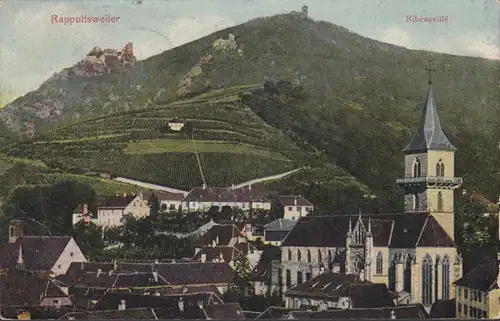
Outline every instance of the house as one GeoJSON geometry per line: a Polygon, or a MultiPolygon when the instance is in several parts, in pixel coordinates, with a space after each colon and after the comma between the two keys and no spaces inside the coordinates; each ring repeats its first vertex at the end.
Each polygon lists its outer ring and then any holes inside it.
{"type": "Polygon", "coordinates": [[[393,307],[352,309],[341,309],[318,311],[292,311],[282,318],[287,320],[294,319],[346,319],[388,319],[428,319],[429,316],[421,304],[412,305],[393,307]]]}
{"type": "Polygon", "coordinates": [[[72,224],[73,226],[77,224],[79,222],[83,220],[86,223],[90,223],[97,224],[97,220],[92,213],[89,212],[87,204],[80,204],[72,216],[72,224]]]}
{"type": "Polygon", "coordinates": [[[231,267],[235,268],[235,263],[237,259],[243,257],[247,257],[248,260],[251,267],[255,266],[257,262],[260,257],[261,251],[258,251],[254,246],[249,243],[239,243],[234,246],[206,246],[202,248],[196,253],[192,259],[197,261],[206,262],[227,262],[231,267]]]}
{"type": "Polygon", "coordinates": [[[235,224],[215,224],[208,230],[204,234],[200,236],[194,244],[195,248],[195,253],[201,250],[201,248],[209,246],[227,246],[231,247],[238,243],[242,243],[247,242],[245,237],[235,224]]]}
{"type": "Polygon", "coordinates": [[[158,319],[153,309],[149,308],[140,308],[136,309],[110,310],[96,311],[74,312],[67,313],[59,319],[68,320],[76,320],[83,319],[90,320],[97,319],[95,320],[109,319],[114,320],[138,319],[153,320],[158,320],[158,319]]]}
{"type": "Polygon", "coordinates": [[[276,292],[281,284],[280,269],[281,252],[279,248],[280,247],[272,246],[265,247],[258,263],[252,270],[249,278],[254,287],[256,295],[268,295],[276,292]]]}
{"type": "Polygon", "coordinates": [[[499,268],[500,260],[495,258],[487,261],[472,270],[454,283],[456,293],[455,297],[456,301],[456,319],[477,319],[481,318],[496,319],[500,318],[500,279],[499,268]]]}
{"type": "Polygon", "coordinates": [[[45,274],[31,271],[16,269],[0,270],[0,303],[2,308],[2,312],[4,317],[17,314],[16,310],[21,310],[31,315],[39,308],[52,307],[56,308],[67,307],[72,307],[73,304],[67,293],[64,293],[58,285],[45,274]]]}
{"type": "Polygon", "coordinates": [[[176,118],[174,118],[168,122],[168,126],[170,130],[175,131],[181,131],[184,126],[185,125],[183,121],[176,118]]]}
{"type": "Polygon", "coordinates": [[[68,236],[23,236],[23,222],[19,220],[11,220],[9,223],[9,242],[0,249],[0,268],[6,269],[18,268],[33,271],[41,271],[54,273],[55,275],[64,274],[67,270],[72,262],[83,262],[87,261],[79,247],[72,237],[68,236]]]}
{"type": "Polygon", "coordinates": [[[283,210],[283,219],[296,220],[301,217],[309,215],[313,211],[314,207],[312,203],[311,203],[306,199],[302,196],[287,195],[285,196],[278,196],[278,204],[283,210]]]}
{"type": "Polygon", "coordinates": [[[264,226],[264,243],[279,246],[285,238],[288,233],[292,230],[295,223],[293,220],[280,218],[280,219],[271,222],[264,226]]]}
{"type": "Polygon", "coordinates": [[[291,309],[283,307],[274,306],[270,306],[256,318],[256,320],[271,319],[282,319],[288,315],[289,313],[293,311],[293,309],[291,309]]]}
{"type": "Polygon", "coordinates": [[[500,203],[496,204],[492,202],[478,192],[476,191],[471,191],[463,190],[462,193],[463,196],[481,206],[485,209],[485,213],[478,213],[476,214],[481,214],[486,217],[488,217],[492,215],[494,216],[498,216],[500,212],[500,203]]]}
{"type": "Polygon", "coordinates": [[[405,170],[404,177],[395,181],[404,191],[404,213],[315,216],[301,217],[281,244],[282,256],[283,283],[285,290],[302,283],[305,275],[317,276],[322,267],[329,271],[335,264],[342,273],[359,275],[365,280],[375,283],[385,283],[389,289],[398,294],[398,303],[422,303],[428,310],[436,300],[452,299],[455,294],[451,289],[451,284],[462,277],[462,260],[455,243],[454,214],[454,190],[460,187],[463,181],[461,177],[455,177],[454,168],[455,149],[442,130],[430,81],[420,123],[410,142],[404,149],[404,158],[405,170]]]}
{"type": "Polygon", "coordinates": [[[271,208],[271,201],[256,191],[252,189],[250,185],[248,188],[234,188],[208,187],[204,185],[203,187],[196,187],[191,190],[182,203],[183,210],[188,211],[205,211],[214,206],[220,207],[225,206],[235,207],[246,211],[259,210],[264,210],[269,211],[271,208]]]}
{"type": "Polygon", "coordinates": [[[143,193],[143,199],[149,202],[153,194],[158,198],[160,205],[160,212],[167,212],[182,211],[182,202],[186,196],[182,193],[175,193],[164,191],[148,191],[143,193]]]}
{"type": "Polygon", "coordinates": [[[286,307],[296,309],[302,309],[306,307],[309,309],[315,308],[320,310],[324,310],[334,308],[346,309],[357,308],[371,308],[394,307],[395,305],[393,298],[385,284],[378,284],[370,282],[366,280],[360,279],[358,275],[350,274],[340,274],[327,271],[300,284],[286,291],[285,296],[285,303],[286,307]]]}
{"type": "Polygon", "coordinates": [[[117,195],[107,197],[99,206],[97,209],[97,225],[105,227],[114,227],[122,225],[122,218],[126,215],[130,214],[137,218],[143,218],[149,215],[150,209],[146,201],[141,198],[140,195],[129,195],[125,194],[122,196],[117,195]]]}
{"type": "Polygon", "coordinates": [[[452,299],[448,300],[439,300],[435,302],[431,308],[429,315],[430,318],[435,319],[452,319],[456,318],[456,299],[452,299]]]}

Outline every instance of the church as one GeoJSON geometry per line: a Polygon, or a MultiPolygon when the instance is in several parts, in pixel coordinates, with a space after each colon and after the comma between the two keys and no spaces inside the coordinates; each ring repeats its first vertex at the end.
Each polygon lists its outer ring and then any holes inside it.
{"type": "Polygon", "coordinates": [[[302,217],[286,237],[281,246],[281,264],[283,291],[309,280],[327,269],[335,272],[358,275],[362,279],[375,283],[385,283],[389,289],[397,294],[399,303],[420,303],[429,308],[436,300],[453,298],[452,284],[462,276],[462,260],[456,249],[454,226],[454,190],[461,186],[462,179],[454,176],[454,154],[456,150],[442,130],[432,89],[432,82],[429,77],[427,96],[417,131],[404,149],[405,174],[403,178],[397,180],[397,184],[405,190],[404,205],[404,213],[390,214],[364,214],[302,217]]]}

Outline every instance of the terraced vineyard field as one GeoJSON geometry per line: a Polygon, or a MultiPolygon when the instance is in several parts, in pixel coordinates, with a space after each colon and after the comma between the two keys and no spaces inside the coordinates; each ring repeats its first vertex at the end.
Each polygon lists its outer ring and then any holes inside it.
{"type": "Polygon", "coordinates": [[[78,168],[84,171],[96,171],[185,190],[206,183],[210,186],[229,186],[260,177],[278,174],[300,167],[293,158],[302,151],[280,131],[266,124],[250,110],[243,108],[237,94],[250,87],[242,88],[231,88],[224,90],[217,90],[186,100],[145,109],[119,113],[71,124],[59,125],[33,142],[15,145],[8,151],[10,155],[27,158],[41,159],[49,163],[60,163],[67,168],[78,168]],[[169,120],[175,117],[181,119],[184,123],[183,130],[176,132],[162,129],[166,128],[169,120]]]}

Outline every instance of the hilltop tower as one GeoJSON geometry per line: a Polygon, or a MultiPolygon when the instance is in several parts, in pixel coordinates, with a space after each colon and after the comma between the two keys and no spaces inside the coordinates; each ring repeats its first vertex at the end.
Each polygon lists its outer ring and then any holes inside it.
{"type": "Polygon", "coordinates": [[[442,130],[431,86],[432,82],[429,74],[427,98],[423,109],[419,126],[414,136],[404,150],[405,156],[405,177],[397,180],[397,184],[404,188],[405,194],[404,208],[406,213],[427,212],[434,217],[454,241],[454,190],[462,185],[462,178],[454,176],[454,154],[457,149],[452,145],[442,130]]]}
{"type": "Polygon", "coordinates": [[[305,4],[302,8],[302,14],[303,18],[308,18],[308,6],[306,5],[305,4]]]}

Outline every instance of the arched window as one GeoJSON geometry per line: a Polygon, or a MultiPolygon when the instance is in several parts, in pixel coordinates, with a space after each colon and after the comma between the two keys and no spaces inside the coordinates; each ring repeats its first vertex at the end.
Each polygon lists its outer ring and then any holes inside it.
{"type": "Polygon", "coordinates": [[[288,260],[291,261],[292,259],[292,253],[290,249],[288,251],[288,260]]]}
{"type": "Polygon", "coordinates": [[[440,192],[438,192],[437,199],[437,210],[438,212],[442,212],[443,210],[443,200],[442,193],[440,192]]]}
{"type": "Polygon", "coordinates": [[[422,301],[423,305],[428,306],[432,305],[432,294],[433,270],[432,259],[429,254],[426,254],[422,261],[422,301]]]}
{"type": "Polygon", "coordinates": [[[322,258],[321,251],[322,250],[318,249],[318,263],[321,263],[322,262],[322,258]]]}
{"type": "Polygon", "coordinates": [[[419,205],[420,201],[419,200],[419,196],[418,194],[414,194],[413,197],[413,207],[414,211],[419,211],[419,205]]]}
{"type": "Polygon", "coordinates": [[[297,261],[299,261],[300,263],[301,259],[301,254],[300,250],[297,250],[297,261]]]}
{"type": "Polygon", "coordinates": [[[307,262],[309,262],[310,264],[311,260],[311,254],[310,250],[307,250],[307,262]]]}
{"type": "Polygon", "coordinates": [[[411,276],[412,268],[412,258],[409,254],[405,262],[404,275],[404,291],[408,292],[406,293],[411,293],[411,286],[412,274],[411,276]]]}
{"type": "Polygon", "coordinates": [[[442,177],[446,176],[444,174],[445,169],[444,164],[440,158],[438,162],[436,165],[436,176],[438,177],[442,177]]]}
{"type": "Polygon", "coordinates": [[[382,252],[380,252],[377,254],[376,261],[376,274],[383,274],[383,256],[382,252]]]}
{"type": "Polygon", "coordinates": [[[416,158],[415,162],[413,166],[413,176],[416,177],[421,177],[421,164],[419,158],[416,158]]]}
{"type": "Polygon", "coordinates": [[[441,280],[442,286],[442,299],[444,300],[448,300],[450,295],[450,262],[449,257],[445,255],[442,262],[442,276],[441,280]]]}

